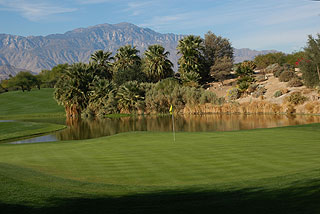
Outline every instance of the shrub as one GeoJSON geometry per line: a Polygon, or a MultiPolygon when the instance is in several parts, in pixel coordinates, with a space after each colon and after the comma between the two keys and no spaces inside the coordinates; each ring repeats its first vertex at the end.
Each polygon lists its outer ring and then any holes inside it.
{"type": "Polygon", "coordinates": [[[266,92],[266,90],[264,86],[263,85],[259,85],[256,90],[252,95],[253,97],[257,98],[264,95],[266,92]]]}
{"type": "Polygon", "coordinates": [[[279,81],[283,82],[287,82],[296,77],[298,76],[292,71],[284,71],[284,73],[283,71],[279,77],[279,81]]]}
{"type": "Polygon", "coordinates": [[[284,71],[282,68],[279,68],[275,69],[273,73],[274,77],[279,78],[280,76],[284,71]]]}
{"type": "Polygon", "coordinates": [[[274,93],[274,97],[277,97],[275,98],[279,97],[283,95],[282,91],[279,90],[274,93]]]}
{"type": "Polygon", "coordinates": [[[250,84],[247,90],[250,94],[251,93],[255,91],[257,89],[258,85],[254,83],[252,84],[250,84]]]}
{"type": "Polygon", "coordinates": [[[214,92],[205,90],[201,94],[201,98],[200,96],[199,103],[202,104],[209,103],[216,104],[220,105],[224,103],[225,101],[223,97],[219,98],[217,96],[214,92]]]}
{"type": "Polygon", "coordinates": [[[242,65],[240,66],[245,67],[253,71],[257,66],[256,65],[253,61],[245,61],[240,64],[242,65]]]}
{"type": "Polygon", "coordinates": [[[290,80],[287,85],[289,87],[298,87],[303,86],[303,85],[302,81],[298,78],[294,78],[290,80]]]}
{"type": "Polygon", "coordinates": [[[300,93],[302,92],[295,92],[293,93],[289,96],[287,97],[287,101],[290,103],[295,105],[302,104],[307,100],[307,97],[304,96],[300,93]]]}
{"type": "Polygon", "coordinates": [[[265,71],[265,73],[272,73],[276,72],[276,71],[281,69],[281,66],[277,63],[273,64],[272,64],[268,66],[264,69],[265,71]]]}
{"type": "Polygon", "coordinates": [[[250,83],[248,82],[242,81],[244,82],[239,82],[241,83],[237,85],[239,86],[237,86],[241,93],[242,92],[243,92],[247,90],[250,85],[250,83]]]}
{"type": "Polygon", "coordinates": [[[240,96],[241,94],[239,89],[237,88],[233,88],[229,90],[227,94],[228,99],[231,100],[235,100],[239,98],[240,98],[240,96]]]}

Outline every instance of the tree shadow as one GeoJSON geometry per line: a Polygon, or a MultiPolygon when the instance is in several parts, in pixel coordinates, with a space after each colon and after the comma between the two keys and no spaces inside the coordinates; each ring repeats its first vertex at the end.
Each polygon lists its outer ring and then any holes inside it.
{"type": "Polygon", "coordinates": [[[314,180],[310,185],[299,187],[291,187],[274,190],[268,190],[260,188],[250,188],[238,190],[221,191],[213,190],[198,190],[193,189],[177,191],[167,191],[144,194],[140,194],[117,197],[85,198],[55,198],[49,202],[54,206],[46,207],[35,207],[19,205],[0,204],[0,213],[46,213],[50,214],[89,213],[175,213],[266,213],[288,213],[292,214],[301,213],[305,214],[308,213],[320,213],[320,185],[319,180],[314,180]]]}

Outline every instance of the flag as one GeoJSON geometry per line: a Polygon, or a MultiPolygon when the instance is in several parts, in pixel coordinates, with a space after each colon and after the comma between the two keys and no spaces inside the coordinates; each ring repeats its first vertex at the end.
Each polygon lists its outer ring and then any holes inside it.
{"type": "Polygon", "coordinates": [[[173,110],[173,106],[171,104],[169,111],[172,116],[173,110]]]}

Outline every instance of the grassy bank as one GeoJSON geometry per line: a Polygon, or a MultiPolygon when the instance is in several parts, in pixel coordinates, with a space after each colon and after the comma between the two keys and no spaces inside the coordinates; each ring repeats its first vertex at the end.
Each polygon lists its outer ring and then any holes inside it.
{"type": "Polygon", "coordinates": [[[66,126],[62,125],[45,123],[41,123],[23,122],[0,122],[0,142],[6,140],[16,138],[29,136],[51,132],[65,128],[66,126]]]}
{"type": "Polygon", "coordinates": [[[320,209],[318,201],[320,197],[320,155],[320,124],[233,132],[187,133],[177,133],[175,143],[171,133],[149,132],[126,133],[97,139],[88,140],[20,145],[0,145],[0,209],[8,212],[85,213],[193,213],[215,212],[226,213],[318,213],[320,209]]]}
{"type": "Polygon", "coordinates": [[[63,116],[65,115],[63,107],[58,105],[53,98],[53,93],[54,89],[47,88],[49,89],[44,88],[40,90],[36,89],[29,92],[15,91],[0,94],[0,118],[16,118],[39,117],[50,117],[63,116]]]}

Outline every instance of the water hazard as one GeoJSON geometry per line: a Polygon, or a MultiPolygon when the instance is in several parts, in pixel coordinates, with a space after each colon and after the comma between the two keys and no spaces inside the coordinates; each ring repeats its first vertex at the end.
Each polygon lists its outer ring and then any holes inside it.
{"type": "MultiPolygon", "coordinates": [[[[33,122],[41,122],[63,124],[69,125],[66,129],[42,136],[34,137],[29,139],[19,140],[11,143],[15,144],[56,141],[71,140],[76,140],[96,138],[104,136],[108,136],[123,132],[144,131],[172,131],[172,120],[171,116],[139,116],[135,117],[109,118],[104,119],[84,120],[79,120],[67,121],[63,118],[53,119],[52,118],[27,120],[33,122]]],[[[241,115],[211,114],[209,115],[184,115],[176,116],[174,119],[175,130],[178,132],[197,132],[220,131],[244,130],[248,129],[266,128],[316,123],[320,123],[320,116],[290,115],[241,115]]]]}

